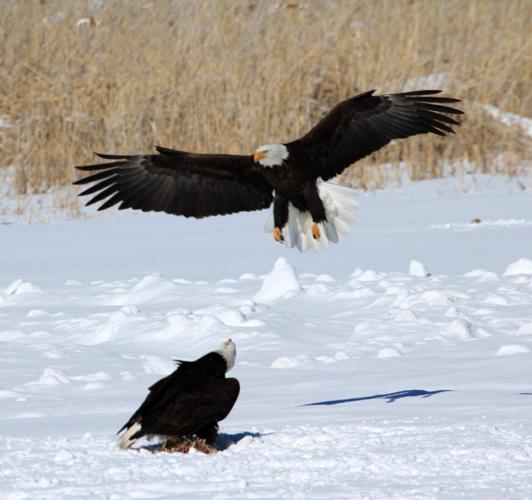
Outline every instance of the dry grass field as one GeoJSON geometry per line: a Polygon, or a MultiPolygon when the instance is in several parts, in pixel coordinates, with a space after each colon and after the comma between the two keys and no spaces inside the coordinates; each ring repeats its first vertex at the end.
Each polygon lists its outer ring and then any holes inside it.
{"type": "Polygon", "coordinates": [[[442,87],[448,95],[462,98],[466,115],[456,136],[444,139],[425,136],[395,143],[360,163],[344,175],[344,181],[366,189],[385,185],[400,169],[377,166],[403,161],[413,179],[439,176],[450,171],[450,163],[472,166],[479,172],[498,172],[511,175],[530,160],[531,140],[519,126],[507,126],[489,115],[482,105],[488,104],[517,115],[532,116],[532,67],[532,0],[433,0],[342,0],[332,1],[283,0],[276,2],[252,0],[178,0],[2,0],[0,15],[0,133],[1,166],[16,166],[15,193],[41,192],[52,186],[68,185],[77,175],[72,166],[94,161],[93,151],[126,153],[149,152],[154,144],[197,151],[250,153],[260,144],[297,138],[339,100],[374,87],[383,92],[442,87]]]}

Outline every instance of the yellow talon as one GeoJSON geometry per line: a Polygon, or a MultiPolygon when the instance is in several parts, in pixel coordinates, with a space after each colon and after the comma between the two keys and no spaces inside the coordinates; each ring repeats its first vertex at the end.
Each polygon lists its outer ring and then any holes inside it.
{"type": "Polygon", "coordinates": [[[283,239],[281,229],[277,227],[275,227],[273,231],[273,236],[276,241],[281,242],[283,239]]]}
{"type": "Polygon", "coordinates": [[[311,229],[313,238],[315,239],[319,239],[321,236],[321,232],[319,227],[317,223],[313,223],[311,229]]]}

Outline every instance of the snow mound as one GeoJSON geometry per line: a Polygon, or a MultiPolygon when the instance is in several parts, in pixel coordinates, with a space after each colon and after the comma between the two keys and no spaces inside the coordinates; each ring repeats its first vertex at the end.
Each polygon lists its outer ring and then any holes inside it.
{"type": "Polygon", "coordinates": [[[409,272],[410,276],[422,277],[426,277],[430,276],[430,274],[427,270],[424,264],[416,260],[411,260],[409,268],[409,272]]]}
{"type": "Polygon", "coordinates": [[[170,332],[170,337],[178,335],[185,335],[190,338],[194,336],[200,336],[214,334],[223,330],[227,330],[226,326],[231,325],[240,326],[245,324],[245,319],[242,313],[237,310],[220,306],[215,306],[205,309],[200,309],[193,312],[184,310],[173,310],[168,313],[166,319],[168,323],[167,333],[170,332]]]}
{"type": "Polygon", "coordinates": [[[278,369],[284,369],[289,368],[296,367],[300,365],[300,363],[296,358],[290,357],[280,357],[275,360],[271,363],[271,368],[278,369]]]}
{"type": "Polygon", "coordinates": [[[2,292],[6,295],[17,295],[25,293],[37,293],[42,292],[41,288],[34,285],[32,283],[26,282],[21,279],[17,279],[8,285],[2,292]]]}
{"type": "Polygon", "coordinates": [[[246,320],[245,315],[239,310],[235,308],[227,307],[218,305],[205,310],[217,318],[226,325],[231,326],[239,326],[244,324],[246,320]]]}
{"type": "Polygon", "coordinates": [[[504,345],[499,348],[496,354],[498,356],[503,356],[519,354],[525,353],[529,353],[531,349],[526,346],[517,344],[512,344],[508,345],[504,345]]]}
{"type": "Polygon", "coordinates": [[[69,279],[65,281],[65,286],[78,286],[83,285],[81,284],[83,283],[78,280],[73,279],[69,279]]]}
{"type": "Polygon", "coordinates": [[[475,278],[478,282],[497,281],[499,278],[497,274],[493,272],[481,269],[477,269],[464,274],[465,277],[470,278],[475,278]]]}
{"type": "Polygon", "coordinates": [[[508,266],[503,274],[505,276],[512,276],[524,274],[528,275],[532,275],[532,260],[526,259],[527,258],[522,258],[517,261],[512,263],[508,266]]]}
{"type": "Polygon", "coordinates": [[[518,328],[517,332],[515,333],[518,335],[532,335],[532,322],[528,323],[527,323],[518,328]]]}
{"type": "Polygon", "coordinates": [[[153,274],[144,277],[141,281],[134,285],[126,295],[123,303],[136,304],[146,303],[155,298],[168,294],[172,294],[176,292],[177,288],[175,284],[171,281],[158,274],[153,274]]]}
{"type": "Polygon", "coordinates": [[[257,278],[257,276],[253,273],[243,273],[239,278],[239,280],[256,280],[257,278]]]}
{"type": "Polygon", "coordinates": [[[504,297],[499,295],[493,294],[488,294],[483,301],[483,303],[495,305],[508,305],[508,300],[504,297]]]}
{"type": "Polygon", "coordinates": [[[413,322],[417,320],[417,317],[414,312],[408,309],[399,312],[394,316],[394,320],[396,321],[403,322],[413,322]]]}
{"type": "Polygon", "coordinates": [[[383,275],[371,269],[365,270],[357,269],[351,275],[352,279],[351,282],[356,282],[358,281],[363,282],[367,282],[376,281],[382,279],[383,275]]]}
{"type": "Polygon", "coordinates": [[[253,300],[259,303],[269,303],[281,298],[290,292],[300,291],[302,288],[298,280],[296,272],[292,265],[284,258],[281,257],[276,261],[272,270],[264,279],[261,288],[253,298],[253,300]]]}
{"type": "Polygon", "coordinates": [[[169,327],[174,334],[178,335],[186,332],[190,332],[191,328],[195,327],[196,319],[192,313],[176,312],[170,312],[167,316],[167,320],[169,324],[169,327]]]}
{"type": "Polygon", "coordinates": [[[67,384],[71,382],[67,374],[63,370],[51,368],[45,368],[41,376],[38,380],[34,382],[30,382],[30,384],[48,386],[56,385],[61,384],[67,384]]]}
{"type": "Polygon", "coordinates": [[[377,355],[377,358],[384,359],[388,359],[400,357],[402,356],[402,354],[398,349],[394,348],[384,348],[379,351],[377,355]]]}
{"type": "Polygon", "coordinates": [[[328,283],[332,283],[336,281],[335,278],[328,274],[321,274],[317,276],[316,276],[315,280],[318,282],[328,283]]]}
{"type": "Polygon", "coordinates": [[[199,322],[199,333],[202,335],[210,335],[215,334],[221,330],[224,324],[218,317],[211,315],[207,314],[200,317],[199,322]]]}
{"type": "Polygon", "coordinates": [[[446,328],[444,335],[447,337],[455,337],[463,341],[466,341],[475,339],[475,334],[473,326],[470,322],[462,318],[458,318],[450,322],[450,323],[446,328]]]}
{"type": "Polygon", "coordinates": [[[130,321],[130,318],[138,314],[139,310],[135,305],[129,304],[124,306],[118,311],[115,312],[110,315],[109,319],[102,324],[94,331],[87,332],[80,341],[81,344],[89,346],[90,345],[95,345],[107,342],[117,337],[121,328],[130,321]]]}
{"type": "Polygon", "coordinates": [[[111,375],[104,371],[99,371],[97,372],[89,373],[85,375],[71,376],[70,379],[73,380],[77,380],[89,382],[102,381],[106,381],[112,379],[111,375]]]}
{"type": "Polygon", "coordinates": [[[15,398],[16,398],[20,395],[19,394],[13,391],[7,389],[3,389],[0,385],[0,399],[15,398]]]}

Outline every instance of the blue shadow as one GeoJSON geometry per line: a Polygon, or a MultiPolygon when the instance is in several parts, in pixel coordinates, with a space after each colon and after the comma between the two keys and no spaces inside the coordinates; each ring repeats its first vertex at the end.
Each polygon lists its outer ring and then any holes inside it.
{"type": "Polygon", "coordinates": [[[524,393],[520,393],[520,395],[532,395],[532,393],[526,392],[522,392],[524,393]]]}
{"type": "Polygon", "coordinates": [[[399,399],[410,397],[420,397],[427,398],[439,393],[448,392],[453,392],[450,390],[443,390],[429,391],[414,389],[410,390],[406,390],[385,394],[380,394],[368,396],[352,398],[324,401],[305,404],[299,406],[311,406],[326,405],[324,406],[356,402],[377,399],[384,399],[388,403],[392,403],[399,399]]]}
{"type": "MultiPolygon", "coordinates": [[[[263,433],[255,432],[241,432],[243,433],[231,434],[223,434],[221,433],[217,435],[215,446],[219,451],[223,451],[247,437],[254,438],[259,438],[266,435],[273,434],[270,432],[263,433]]],[[[132,448],[132,450],[137,451],[145,450],[153,453],[157,453],[163,451],[166,453],[174,453],[163,450],[164,439],[163,441],[153,444],[145,444],[141,446],[132,448]]],[[[188,451],[183,452],[187,453],[188,451]]]]}
{"type": "Polygon", "coordinates": [[[265,435],[268,435],[272,433],[247,432],[232,434],[224,434],[220,433],[217,437],[216,444],[219,451],[224,451],[232,445],[236,444],[241,440],[247,437],[254,438],[259,438],[265,435]]]}

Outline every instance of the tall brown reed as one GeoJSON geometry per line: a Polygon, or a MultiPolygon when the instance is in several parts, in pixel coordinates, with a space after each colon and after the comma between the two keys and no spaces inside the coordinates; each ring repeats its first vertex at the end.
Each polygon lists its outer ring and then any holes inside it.
{"type": "Polygon", "coordinates": [[[426,136],[398,142],[354,166],[344,177],[344,181],[366,188],[384,185],[397,169],[382,169],[379,164],[404,162],[413,179],[441,176],[448,161],[468,160],[481,172],[515,173],[515,166],[530,160],[530,140],[518,126],[508,127],[493,118],[481,107],[486,103],[520,115],[531,115],[532,48],[530,32],[531,0],[434,1],[428,0],[247,1],[83,0],[3,0],[0,12],[0,116],[8,126],[0,127],[1,165],[16,165],[16,193],[39,192],[51,186],[68,185],[76,176],[73,166],[93,161],[93,151],[130,153],[150,151],[154,144],[196,151],[251,153],[259,144],[294,139],[303,133],[338,100],[373,87],[385,92],[441,87],[450,95],[462,98],[467,115],[456,137],[441,139],[426,136]]]}

